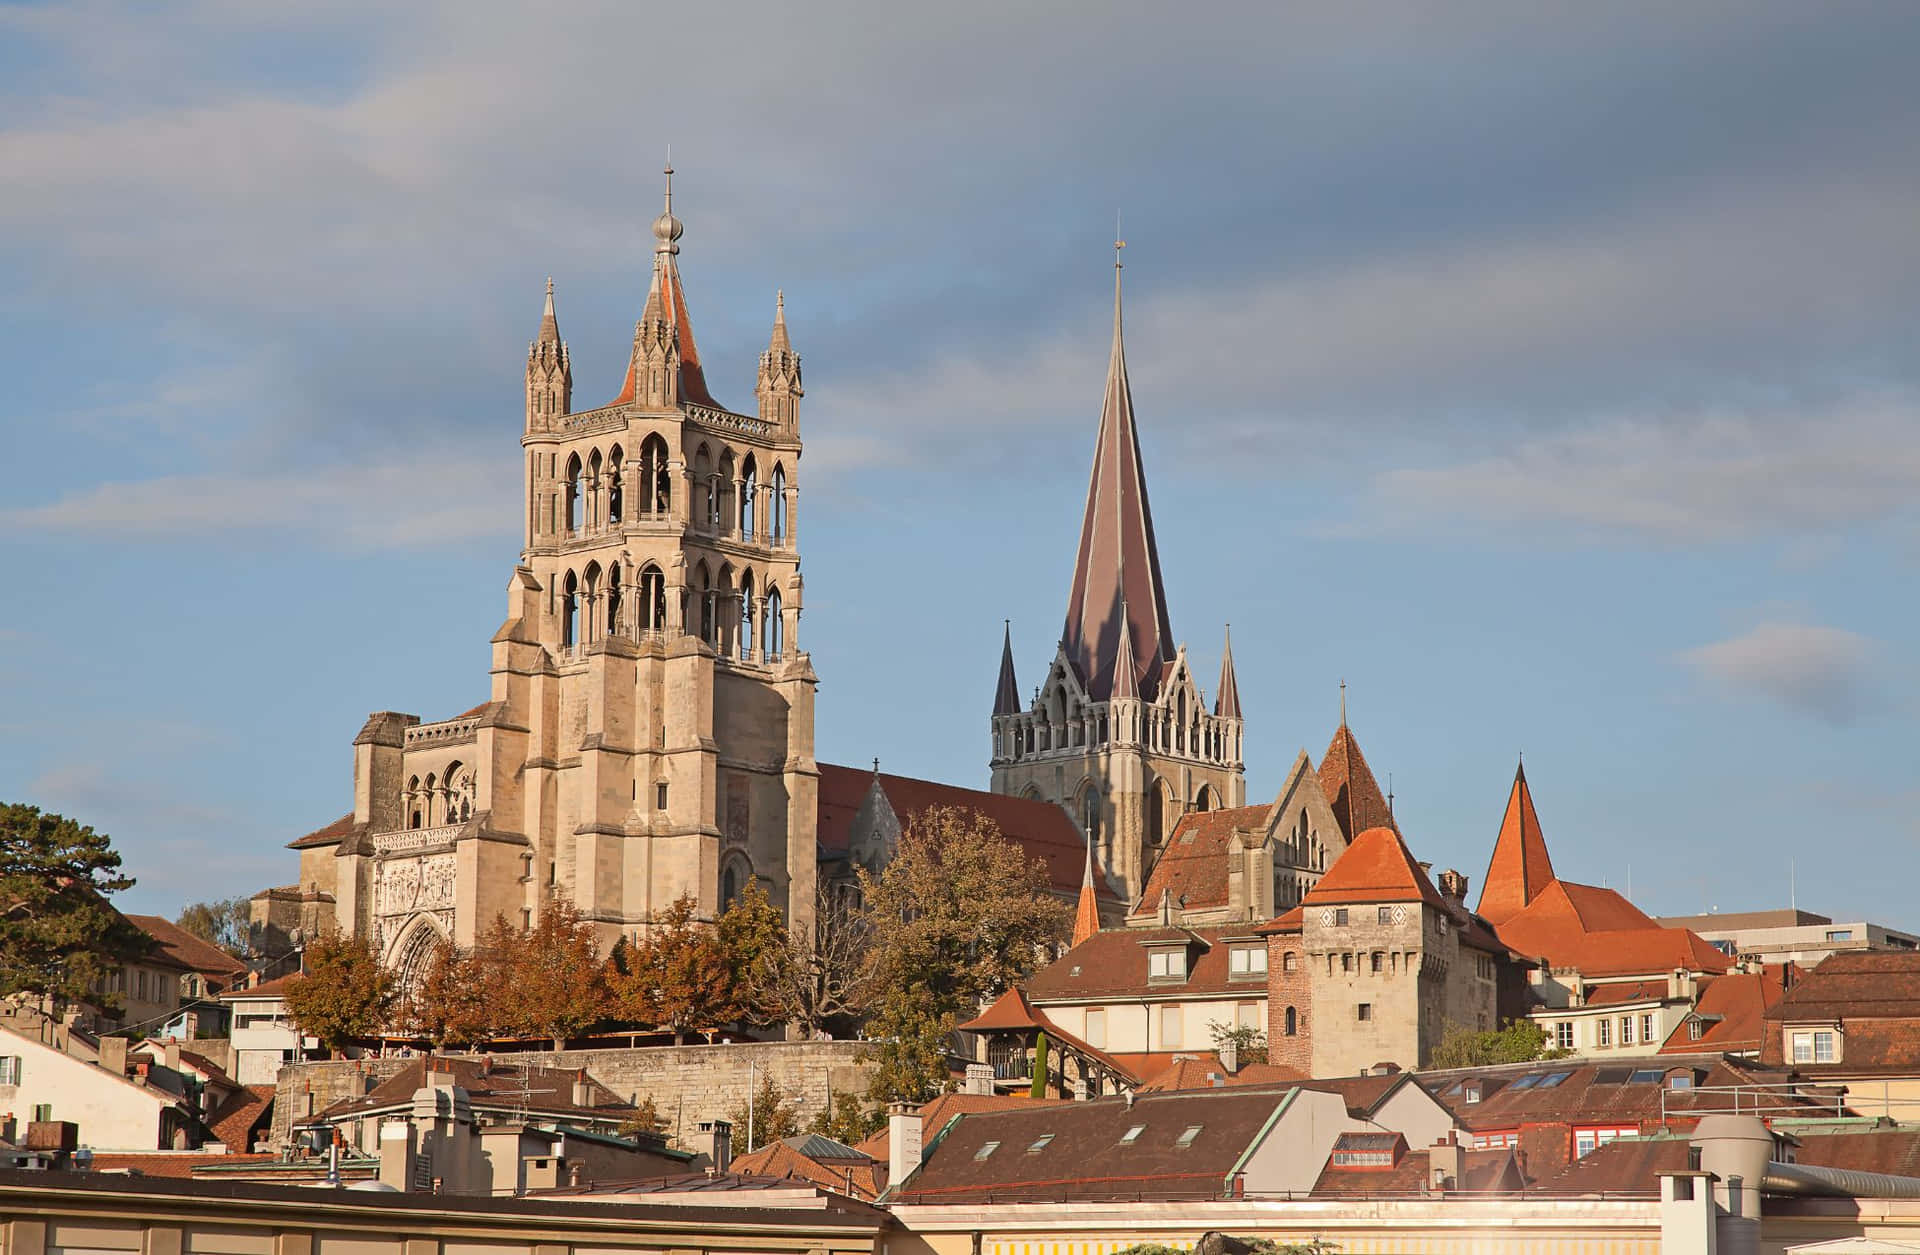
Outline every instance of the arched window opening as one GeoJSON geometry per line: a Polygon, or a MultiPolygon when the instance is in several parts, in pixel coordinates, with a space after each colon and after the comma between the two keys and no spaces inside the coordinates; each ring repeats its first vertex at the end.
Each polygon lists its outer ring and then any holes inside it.
{"type": "Polygon", "coordinates": [[[568,533],[580,532],[583,488],[581,462],[577,455],[570,455],[566,465],[565,488],[565,528],[568,533]]]}
{"type": "Polygon", "coordinates": [[[771,481],[771,537],[777,543],[784,541],[787,533],[786,479],[783,466],[776,464],[771,481]]]}
{"type": "Polygon", "coordinates": [[[572,648],[576,643],[576,630],[579,605],[579,592],[577,580],[573,572],[569,571],[563,580],[561,607],[561,642],[563,647],[572,648]]]}
{"type": "Polygon", "coordinates": [[[699,637],[710,645],[716,644],[715,631],[716,616],[713,591],[705,563],[701,562],[696,569],[696,582],[694,588],[698,618],[697,628],[699,637]]]}
{"type": "Polygon", "coordinates": [[[606,621],[606,631],[609,636],[618,635],[621,629],[622,593],[619,568],[613,567],[608,570],[606,621]]]}
{"type": "Polygon", "coordinates": [[[604,487],[603,466],[600,452],[596,449],[590,452],[586,467],[587,501],[586,516],[589,530],[598,530],[603,518],[604,487]]]}
{"type": "Polygon", "coordinates": [[[784,648],[784,623],[781,596],[776,586],[769,586],[766,596],[762,631],[763,651],[768,662],[780,661],[784,648]]]}
{"type": "Polygon", "coordinates": [[[739,588],[740,614],[739,637],[739,654],[744,658],[752,652],[758,639],[755,634],[755,582],[750,569],[742,578],[739,588]]]}
{"type": "Polygon", "coordinates": [[[734,603],[734,574],[730,563],[723,563],[717,576],[714,589],[715,619],[715,637],[713,642],[718,652],[724,656],[732,656],[736,651],[737,613],[734,603]]]}
{"type": "Polygon", "coordinates": [[[1284,1035],[1291,1037],[1297,1035],[1297,1013],[1296,1008],[1290,1006],[1285,1009],[1284,1018],[1284,1035]]]}
{"type": "Polygon", "coordinates": [[[597,624],[591,612],[600,597],[601,572],[598,563],[590,563],[584,572],[581,591],[583,612],[579,619],[580,639],[583,644],[598,638],[597,624]]]}
{"type": "Polygon", "coordinates": [[[1210,786],[1203,785],[1196,796],[1195,809],[1201,812],[1206,812],[1217,808],[1218,803],[1210,786]]]}
{"type": "Polygon", "coordinates": [[[751,866],[743,857],[736,855],[727,860],[722,872],[721,883],[721,902],[723,910],[737,902],[753,879],[751,866]]]}
{"type": "Polygon", "coordinates": [[[437,826],[441,821],[441,809],[438,801],[437,776],[431,772],[424,780],[424,800],[425,824],[429,827],[437,826]]]}
{"type": "Polygon", "coordinates": [[[693,518],[697,526],[711,531],[714,524],[717,504],[714,499],[715,479],[710,451],[703,443],[696,451],[693,470],[694,513],[693,518]]]}
{"type": "Polygon", "coordinates": [[[715,473],[715,487],[711,515],[712,527],[719,532],[731,531],[734,499],[736,464],[731,450],[724,450],[715,473]]]}
{"type": "Polygon", "coordinates": [[[420,798],[420,781],[418,775],[409,778],[404,795],[404,803],[409,815],[408,828],[415,829],[422,827],[422,812],[420,798]]]}
{"type": "Polygon", "coordinates": [[[750,454],[743,463],[740,497],[738,509],[739,530],[742,537],[750,539],[756,535],[758,495],[758,473],[755,461],[750,454]]]}
{"type": "Polygon", "coordinates": [[[624,455],[620,446],[615,445],[611,451],[607,467],[608,474],[607,497],[607,518],[610,524],[622,521],[624,500],[624,455]]]}
{"type": "Polygon", "coordinates": [[[643,443],[641,451],[640,480],[640,508],[643,515],[664,515],[671,512],[671,485],[668,450],[664,440],[656,434],[648,437],[643,443]]]}
{"type": "Polygon", "coordinates": [[[1157,846],[1163,843],[1165,838],[1165,806],[1163,798],[1164,789],[1158,782],[1148,788],[1146,800],[1147,841],[1150,846],[1157,846]]]}
{"type": "Polygon", "coordinates": [[[641,571],[640,580],[639,628],[642,632],[655,633],[664,631],[666,614],[665,587],[664,576],[657,566],[649,564],[641,571]]]}

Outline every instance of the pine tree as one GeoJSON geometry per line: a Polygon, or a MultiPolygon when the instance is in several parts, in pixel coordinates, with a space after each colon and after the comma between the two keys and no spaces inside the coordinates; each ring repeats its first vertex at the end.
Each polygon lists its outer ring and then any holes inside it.
{"type": "Polygon", "coordinates": [[[108,976],[152,948],[151,939],[120,915],[107,901],[108,896],[131,887],[135,881],[121,872],[121,859],[106,836],[73,820],[25,804],[0,804],[0,997],[21,993],[92,1003],[108,1010],[119,1009],[120,999],[105,991],[108,976]]]}

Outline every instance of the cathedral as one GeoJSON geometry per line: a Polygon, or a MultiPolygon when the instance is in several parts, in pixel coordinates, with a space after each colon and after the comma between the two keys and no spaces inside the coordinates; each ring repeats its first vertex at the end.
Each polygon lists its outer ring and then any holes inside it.
{"type": "Polygon", "coordinates": [[[1120,264],[1116,256],[1112,342],[1103,405],[1063,632],[1049,669],[1030,704],[1022,704],[1008,635],[1004,643],[992,719],[992,791],[1056,803],[1078,822],[1108,880],[1134,902],[1143,893],[1152,864],[1184,815],[1245,805],[1243,722],[1229,639],[1225,645],[1215,699],[1209,710],[1182,644],[1176,647],[1161,572],[1124,353],[1120,264]]]}

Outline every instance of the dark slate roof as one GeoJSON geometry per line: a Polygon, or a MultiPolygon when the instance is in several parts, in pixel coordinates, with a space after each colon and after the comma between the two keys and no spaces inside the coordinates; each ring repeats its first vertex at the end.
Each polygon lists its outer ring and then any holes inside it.
{"type": "Polygon", "coordinates": [[[1003,652],[997,681],[993,712],[997,716],[1018,713],[1022,708],[1015,672],[1011,646],[1010,621],[1006,624],[1003,640],[1003,652]]]}
{"type": "Polygon", "coordinates": [[[1776,1086],[1767,1097],[1777,1116],[1792,1107],[1804,1107],[1808,1115],[1833,1112],[1833,1099],[1788,1094],[1786,1073],[1733,1064],[1716,1055],[1672,1056],[1626,1057],[1616,1062],[1570,1059],[1475,1069],[1459,1069],[1421,1073],[1418,1081],[1454,1114],[1461,1127],[1476,1132],[1511,1130],[1530,1125],[1637,1125],[1648,1132],[1659,1127],[1663,1112],[1673,1124],[1689,1124],[1699,1115],[1727,1110],[1732,1099],[1727,1092],[1699,1092],[1704,1088],[1776,1086]],[[1667,1077],[1676,1070],[1686,1073],[1692,1086],[1678,1090],[1667,1088],[1667,1077]],[[1479,1083],[1481,1100],[1467,1102],[1467,1082],[1479,1083]]]}
{"type": "Polygon", "coordinates": [[[451,1074],[453,1083],[466,1090],[474,1104],[508,1104],[543,1116],[570,1115],[605,1119],[630,1109],[630,1104],[579,1069],[558,1069],[497,1063],[492,1055],[482,1059],[444,1057],[415,1059],[363,1097],[334,1103],[319,1114],[333,1120],[410,1102],[415,1092],[428,1084],[427,1070],[451,1074]],[[589,1086],[592,1101],[584,1106],[573,1103],[573,1084],[584,1079],[589,1086]]]}
{"type": "Polygon", "coordinates": [[[1133,673],[1148,701],[1155,697],[1160,675],[1175,654],[1126,368],[1122,329],[1120,275],[1116,265],[1113,336],[1104,400],[1062,639],[1063,648],[1096,703],[1114,694],[1116,661],[1125,618],[1131,648],[1133,673]]]}
{"type": "Polygon", "coordinates": [[[1104,1099],[1055,1108],[1018,1109],[961,1116],[930,1140],[922,1167],[889,1193],[890,1202],[943,1203],[974,1201],[1214,1198],[1226,1195],[1227,1176],[1292,1090],[1237,1088],[1142,1095],[1130,1105],[1121,1099],[1104,1099]],[[1198,1125],[1199,1131],[1185,1147],[1178,1144],[1187,1130],[1198,1125]],[[1142,1131],[1129,1143],[1121,1140],[1136,1124],[1142,1131]]]}

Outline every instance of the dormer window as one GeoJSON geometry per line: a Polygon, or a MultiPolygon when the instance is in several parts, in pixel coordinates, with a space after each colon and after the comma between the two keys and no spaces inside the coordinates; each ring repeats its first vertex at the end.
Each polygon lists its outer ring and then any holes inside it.
{"type": "Polygon", "coordinates": [[[1839,1060],[1838,1034],[1830,1029],[1793,1031],[1790,1035],[1791,1060],[1795,1063],[1831,1063],[1839,1060]]]}
{"type": "Polygon", "coordinates": [[[1229,957],[1229,967],[1230,977],[1236,979],[1253,979],[1265,977],[1268,970],[1268,955],[1264,946],[1244,946],[1232,948],[1229,957]]]}
{"type": "Polygon", "coordinates": [[[1149,955],[1149,979],[1156,981],[1185,981],[1188,975],[1186,950],[1182,948],[1151,951],[1149,955]]]}

